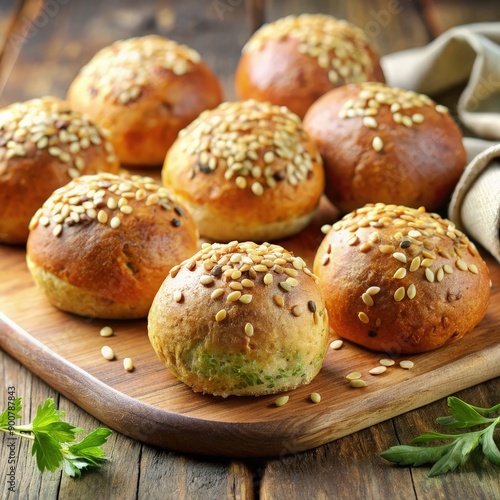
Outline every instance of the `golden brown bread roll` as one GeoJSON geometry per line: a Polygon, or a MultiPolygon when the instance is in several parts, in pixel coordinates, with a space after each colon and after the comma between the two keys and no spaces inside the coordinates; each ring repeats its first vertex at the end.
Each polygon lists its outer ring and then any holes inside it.
{"type": "Polygon", "coordinates": [[[103,318],[139,318],[146,317],[153,299],[169,270],[176,264],[194,253],[198,246],[198,234],[193,220],[183,207],[170,197],[167,191],[148,177],[105,174],[80,177],[55,191],[32,218],[27,246],[27,263],[34,280],[46,294],[50,302],[60,309],[84,316],[103,318]]]}
{"type": "Polygon", "coordinates": [[[31,217],[53,191],[79,175],[95,173],[101,171],[117,172],[120,167],[112,145],[105,137],[102,130],[79,113],[70,110],[68,104],[54,97],[45,97],[9,105],[0,111],[0,215],[0,242],[19,244],[25,244],[29,232],[28,227],[31,217]]]}
{"type": "Polygon", "coordinates": [[[465,167],[466,153],[462,143],[461,131],[445,107],[437,104],[425,95],[403,90],[380,83],[370,82],[350,85],[330,91],[319,99],[308,111],[304,120],[304,127],[316,142],[323,158],[326,176],[326,194],[332,203],[345,213],[370,203],[380,202],[400,204],[416,208],[424,206],[429,210],[436,210],[448,202],[449,198],[465,167]]]}
{"type": "Polygon", "coordinates": [[[320,156],[315,145],[304,131],[297,115],[282,107],[252,100],[221,104],[216,108],[203,113],[185,129],[181,133],[167,154],[162,172],[163,183],[176,194],[192,213],[203,236],[216,241],[246,240],[261,241],[279,239],[299,232],[308,225],[316,210],[324,188],[324,174],[320,156]]]}
{"type": "Polygon", "coordinates": [[[287,106],[302,118],[314,101],[327,91],[345,84],[364,81],[385,81],[378,57],[369,40],[361,29],[343,20],[338,20],[330,16],[321,14],[304,14],[297,16],[289,16],[265,25],[255,32],[243,49],[236,73],[236,90],[240,98],[247,99],[252,98],[287,106]]]}
{"type": "Polygon", "coordinates": [[[394,355],[429,351],[461,338],[482,320],[487,310],[490,293],[490,282],[488,268],[471,241],[450,222],[436,214],[425,212],[423,208],[417,209],[378,203],[355,210],[333,225],[318,249],[314,263],[314,270],[326,300],[331,329],[338,335],[368,348],[394,355]]]}
{"type": "Polygon", "coordinates": [[[199,53],[193,49],[156,35],[150,35],[116,42],[100,50],[80,72],[70,86],[68,93],[68,99],[74,109],[86,114],[110,132],[110,138],[122,163],[138,166],[161,165],[167,151],[179,132],[205,109],[214,107],[222,101],[222,87],[213,71],[203,62],[199,53]]]}
{"type": "Polygon", "coordinates": [[[197,254],[172,269],[155,298],[148,317],[149,338],[161,361],[182,381],[196,391],[222,396],[235,395],[263,395],[288,390],[310,382],[320,370],[328,343],[328,320],[323,299],[315,278],[305,266],[304,261],[277,245],[235,242],[227,244],[204,244],[197,254]]]}

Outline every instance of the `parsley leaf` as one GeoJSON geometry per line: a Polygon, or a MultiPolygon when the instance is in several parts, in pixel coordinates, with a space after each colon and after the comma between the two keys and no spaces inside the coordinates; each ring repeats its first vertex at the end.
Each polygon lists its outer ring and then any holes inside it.
{"type": "Polygon", "coordinates": [[[445,434],[433,432],[423,434],[413,439],[410,444],[425,443],[436,440],[452,440],[452,442],[444,445],[432,446],[408,446],[404,445],[394,446],[381,453],[381,456],[389,461],[402,465],[418,466],[426,464],[434,464],[430,470],[428,476],[432,477],[452,471],[466,462],[471,452],[481,444],[482,451],[486,459],[495,465],[500,465],[500,452],[494,438],[495,429],[500,426],[500,416],[493,418],[483,416],[500,410],[500,404],[490,408],[481,408],[470,405],[455,397],[450,397],[447,401],[450,408],[451,416],[441,417],[436,420],[438,424],[451,428],[465,428],[488,424],[480,430],[458,434],[445,434]]]}
{"type": "Polygon", "coordinates": [[[73,477],[81,477],[81,471],[91,467],[99,467],[108,460],[101,447],[107,440],[112,431],[106,428],[99,428],[89,434],[79,442],[75,443],[76,435],[85,431],[62,420],[66,412],[57,410],[53,399],[48,399],[37,408],[36,415],[31,424],[23,425],[10,425],[14,419],[21,419],[21,398],[16,398],[0,416],[0,431],[17,435],[33,441],[31,453],[35,457],[38,468],[42,473],[46,470],[53,472],[62,467],[64,472],[73,477]]]}

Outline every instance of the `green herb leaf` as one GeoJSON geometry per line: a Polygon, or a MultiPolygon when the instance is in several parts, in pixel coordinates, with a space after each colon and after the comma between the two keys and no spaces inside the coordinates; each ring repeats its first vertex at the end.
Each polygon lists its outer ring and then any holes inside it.
{"type": "Polygon", "coordinates": [[[7,408],[0,416],[0,428],[8,428],[10,422],[13,420],[22,419],[21,412],[22,408],[21,397],[15,398],[13,402],[9,404],[7,408]]]}
{"type": "Polygon", "coordinates": [[[452,443],[446,445],[434,447],[426,447],[402,445],[394,446],[381,453],[382,457],[392,462],[398,463],[400,465],[408,465],[417,466],[437,462],[449,449],[453,445],[452,443]]]}
{"type": "Polygon", "coordinates": [[[466,461],[470,453],[478,444],[480,436],[479,433],[472,433],[469,435],[465,435],[456,440],[445,455],[438,460],[431,469],[428,475],[430,477],[434,477],[456,469],[459,465],[463,465],[466,461]]]}
{"type": "Polygon", "coordinates": [[[425,433],[413,439],[410,443],[426,443],[436,440],[453,440],[449,444],[434,446],[394,446],[381,453],[382,457],[390,461],[403,465],[419,466],[428,463],[434,464],[429,473],[429,478],[454,470],[465,463],[473,450],[481,443],[481,448],[486,458],[494,465],[500,465],[500,451],[494,439],[494,431],[500,424],[500,415],[496,418],[487,418],[482,415],[500,410],[500,405],[496,405],[491,408],[481,408],[470,405],[455,397],[449,397],[448,402],[452,416],[438,418],[437,422],[443,425],[454,428],[462,428],[479,425],[490,424],[481,430],[459,434],[446,434],[434,432],[425,433]]]}
{"type": "Polygon", "coordinates": [[[485,456],[491,463],[496,465],[500,465],[500,451],[497,446],[494,440],[494,434],[495,428],[500,422],[500,417],[499,417],[496,424],[494,423],[489,426],[484,433],[481,438],[482,450],[485,456]]]}
{"type": "Polygon", "coordinates": [[[34,432],[34,440],[31,453],[35,456],[38,468],[42,472],[46,469],[54,473],[59,467],[63,459],[61,451],[61,444],[45,432],[34,432]]]}

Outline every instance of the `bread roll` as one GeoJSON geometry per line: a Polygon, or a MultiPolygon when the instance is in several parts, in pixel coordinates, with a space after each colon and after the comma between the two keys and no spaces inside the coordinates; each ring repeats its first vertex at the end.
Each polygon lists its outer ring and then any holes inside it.
{"type": "Polygon", "coordinates": [[[308,111],[304,120],[304,127],[316,142],[323,158],[326,176],[326,195],[335,206],[345,213],[370,203],[393,203],[417,208],[424,205],[428,210],[437,210],[448,202],[452,192],[465,167],[466,153],[462,143],[461,131],[445,107],[434,102],[428,96],[378,83],[370,82],[350,85],[330,91],[319,99],[308,111]]]}
{"type": "Polygon", "coordinates": [[[235,241],[228,244],[204,244],[201,251],[171,270],[156,296],[148,317],[149,338],[160,359],[173,374],[196,391],[225,397],[229,395],[255,396],[289,390],[310,382],[320,370],[328,342],[328,322],[324,302],[316,281],[302,259],[294,256],[280,246],[267,243],[261,245],[251,242],[239,243],[235,241]]]}
{"type": "Polygon", "coordinates": [[[325,298],[331,327],[337,335],[368,348],[393,355],[417,353],[435,349],[461,338],[482,320],[487,310],[490,293],[490,281],[488,268],[472,242],[449,221],[433,213],[428,213],[422,208],[417,209],[378,203],[355,210],[336,223],[326,235],[317,252],[314,263],[314,270],[325,298]]]}
{"type": "Polygon", "coordinates": [[[35,212],[55,189],[69,182],[72,178],[85,174],[91,174],[101,171],[118,172],[119,164],[112,145],[105,137],[103,131],[79,113],[72,111],[65,102],[53,97],[44,97],[12,104],[0,110],[0,215],[0,242],[19,244],[27,243],[29,221],[35,212]]]}
{"type": "Polygon", "coordinates": [[[181,129],[187,125],[205,109],[214,107],[222,101],[222,86],[213,71],[203,62],[199,53],[193,49],[156,35],[117,41],[99,51],[75,78],[68,91],[68,99],[73,108],[86,114],[93,120],[109,130],[111,139],[122,163],[137,166],[161,166],[167,151],[181,129]]]}
{"type": "Polygon", "coordinates": [[[55,191],[32,218],[27,246],[27,263],[35,282],[46,294],[51,303],[62,310],[85,316],[103,318],[146,318],[154,297],[169,270],[176,264],[194,253],[198,246],[198,234],[194,222],[185,209],[151,178],[138,176],[99,174],[80,177],[55,191]]]}
{"type": "Polygon", "coordinates": [[[196,221],[201,235],[216,241],[249,240],[261,242],[283,238],[299,232],[307,226],[316,212],[324,187],[324,174],[320,156],[315,145],[304,131],[300,119],[286,108],[257,101],[249,100],[223,104],[214,109],[203,113],[185,129],[181,133],[167,155],[162,172],[163,183],[188,207],[196,221]]]}
{"type": "Polygon", "coordinates": [[[236,90],[240,98],[247,99],[252,98],[286,106],[302,118],[315,100],[329,90],[348,83],[367,81],[385,81],[378,56],[364,32],[352,24],[324,14],[303,14],[298,16],[288,16],[263,26],[253,35],[243,49],[236,73],[236,90]]]}

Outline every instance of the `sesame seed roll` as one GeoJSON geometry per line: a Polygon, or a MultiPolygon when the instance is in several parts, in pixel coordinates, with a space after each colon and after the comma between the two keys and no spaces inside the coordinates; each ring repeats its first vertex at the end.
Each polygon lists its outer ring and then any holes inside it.
{"type": "Polygon", "coordinates": [[[289,16],[264,25],[253,34],[243,49],[236,73],[236,90],[240,98],[245,99],[253,98],[287,106],[301,117],[316,99],[329,90],[348,83],[368,81],[385,81],[378,56],[364,32],[352,24],[324,14],[303,14],[298,16],[289,16]]]}
{"type": "Polygon", "coordinates": [[[425,210],[379,203],[367,205],[348,214],[333,225],[318,248],[314,263],[314,270],[325,298],[331,327],[337,335],[368,348],[393,355],[416,353],[433,350],[461,338],[482,320],[488,307],[490,292],[490,281],[488,268],[472,242],[449,221],[425,210]]]}
{"type": "Polygon", "coordinates": [[[171,267],[194,253],[198,247],[198,233],[194,222],[187,212],[164,188],[148,177],[101,173],[79,177],[54,192],[32,218],[27,245],[27,263],[34,280],[45,293],[52,304],[60,309],[84,316],[103,318],[146,318],[154,296],[171,267]]]}
{"type": "Polygon", "coordinates": [[[111,139],[122,163],[137,166],[161,166],[168,149],[181,129],[189,123],[205,109],[218,105],[222,99],[222,87],[217,77],[194,49],[157,35],[149,35],[115,42],[99,51],[81,70],[70,86],[67,97],[73,108],[85,113],[93,120],[109,130],[111,139]]]}
{"type": "Polygon", "coordinates": [[[230,241],[234,239],[260,241],[279,239],[299,232],[307,226],[315,213],[324,188],[324,174],[321,158],[315,145],[304,131],[299,117],[284,107],[252,100],[223,103],[215,109],[206,111],[181,132],[167,155],[162,172],[163,183],[176,194],[192,213],[203,236],[216,241],[230,241]]]}
{"type": "Polygon", "coordinates": [[[28,225],[31,217],[53,191],[79,175],[95,173],[101,171],[118,172],[119,164],[112,145],[105,137],[104,131],[77,112],[71,110],[65,102],[53,97],[45,97],[12,104],[0,110],[0,242],[24,244],[28,236],[28,225]]]}
{"type": "Polygon", "coordinates": [[[285,391],[310,382],[320,370],[328,344],[328,320],[324,302],[316,278],[306,266],[305,261],[277,244],[234,241],[227,244],[203,244],[200,251],[171,270],[155,298],[148,317],[149,338],[161,361],[182,381],[196,391],[222,396],[235,395],[262,395],[285,391]]]}
{"type": "Polygon", "coordinates": [[[309,110],[304,119],[304,127],[316,142],[324,161],[326,178],[326,194],[332,203],[345,213],[370,203],[378,202],[399,204],[416,208],[424,206],[429,210],[437,210],[446,204],[465,167],[466,153],[462,143],[462,133],[445,106],[437,104],[425,95],[374,82],[364,82],[332,90],[320,98],[309,110]]]}

